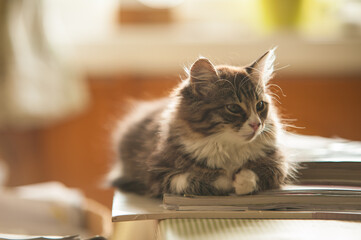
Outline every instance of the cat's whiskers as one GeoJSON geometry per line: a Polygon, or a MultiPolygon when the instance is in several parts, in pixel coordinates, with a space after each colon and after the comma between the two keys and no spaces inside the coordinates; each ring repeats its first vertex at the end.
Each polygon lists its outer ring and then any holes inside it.
{"type": "Polygon", "coordinates": [[[272,128],[266,127],[263,129],[263,132],[267,133],[268,137],[269,136],[275,137],[276,135],[276,130],[272,128]]]}
{"type": "Polygon", "coordinates": [[[276,133],[275,133],[272,131],[264,130],[261,134],[260,132],[260,137],[266,144],[266,145],[270,146],[274,146],[274,141],[276,137],[276,133]]]}
{"type": "Polygon", "coordinates": [[[272,98],[270,99],[272,99],[279,103],[280,104],[282,104],[279,99],[275,96],[274,96],[271,94],[268,95],[272,98]]]}
{"type": "Polygon", "coordinates": [[[270,90],[271,87],[275,87],[281,91],[283,97],[287,97],[286,96],[283,91],[281,87],[277,84],[273,83],[270,83],[266,85],[266,89],[269,90],[270,90]]]}
{"type": "Polygon", "coordinates": [[[305,127],[299,127],[294,125],[283,123],[282,125],[287,128],[301,129],[305,129],[305,127]]]}
{"type": "Polygon", "coordinates": [[[278,99],[279,100],[280,100],[280,96],[278,94],[274,93],[268,93],[268,95],[272,96],[278,99]]]}
{"type": "MultiPolygon", "coordinates": [[[[278,68],[276,68],[272,71],[274,72],[282,70],[291,66],[292,65],[285,65],[285,66],[278,68]]],[[[275,66],[279,65],[277,64],[273,65],[275,66]]]]}
{"type": "Polygon", "coordinates": [[[294,122],[298,121],[297,119],[293,119],[281,118],[280,121],[282,122],[282,126],[286,128],[301,129],[305,129],[305,127],[296,126],[296,125],[289,122],[294,122]]]}

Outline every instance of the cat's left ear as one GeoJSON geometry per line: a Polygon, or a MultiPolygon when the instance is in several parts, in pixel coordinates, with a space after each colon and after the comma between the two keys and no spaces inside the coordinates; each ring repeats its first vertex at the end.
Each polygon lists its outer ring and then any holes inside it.
{"type": "Polygon", "coordinates": [[[251,77],[250,78],[257,83],[261,82],[265,85],[272,77],[272,75],[274,70],[275,52],[276,48],[274,48],[268,51],[257,60],[253,63],[250,66],[246,67],[247,72],[249,73],[251,77]]]}
{"type": "Polygon", "coordinates": [[[207,58],[201,57],[193,64],[190,70],[190,81],[192,86],[195,93],[201,95],[206,95],[209,90],[212,86],[214,82],[218,80],[218,76],[217,71],[215,67],[207,58]]]}

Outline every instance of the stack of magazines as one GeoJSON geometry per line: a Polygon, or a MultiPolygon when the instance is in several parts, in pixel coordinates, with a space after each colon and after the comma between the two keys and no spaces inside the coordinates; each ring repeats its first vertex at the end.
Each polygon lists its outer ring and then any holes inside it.
{"type": "Polygon", "coordinates": [[[165,208],[169,210],[190,211],[194,210],[199,211],[248,211],[246,210],[257,211],[273,210],[282,211],[361,211],[361,188],[355,187],[318,186],[299,186],[291,185],[278,190],[270,190],[251,195],[239,196],[203,196],[185,195],[183,196],[167,194],[163,195],[163,204],[165,208]]]}

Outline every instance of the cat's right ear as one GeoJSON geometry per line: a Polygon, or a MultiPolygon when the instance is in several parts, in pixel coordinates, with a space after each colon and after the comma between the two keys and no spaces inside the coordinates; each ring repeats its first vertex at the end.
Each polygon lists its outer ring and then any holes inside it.
{"type": "Polygon", "coordinates": [[[252,64],[246,68],[247,72],[250,73],[251,78],[254,82],[258,83],[262,83],[262,85],[265,85],[272,77],[274,69],[275,53],[276,47],[268,51],[252,64]]]}
{"type": "Polygon", "coordinates": [[[205,95],[211,87],[212,86],[214,82],[218,80],[218,76],[217,71],[213,64],[207,59],[203,57],[201,57],[193,64],[191,68],[189,73],[190,75],[190,80],[193,90],[196,94],[205,95]]]}

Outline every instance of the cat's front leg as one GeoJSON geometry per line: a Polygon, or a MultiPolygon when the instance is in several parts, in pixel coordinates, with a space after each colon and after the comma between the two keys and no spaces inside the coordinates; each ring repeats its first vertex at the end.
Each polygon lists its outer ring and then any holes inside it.
{"type": "Polygon", "coordinates": [[[254,192],[258,190],[257,183],[259,179],[256,173],[253,171],[249,169],[242,169],[234,175],[233,184],[232,184],[237,195],[241,195],[248,194],[254,192]]]}
{"type": "Polygon", "coordinates": [[[235,189],[236,194],[244,194],[251,193],[257,191],[261,191],[278,188],[285,184],[286,178],[289,171],[288,166],[284,159],[282,155],[279,151],[273,151],[266,156],[255,160],[249,161],[234,175],[233,185],[235,189]]]}

